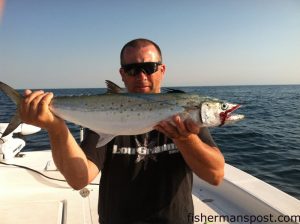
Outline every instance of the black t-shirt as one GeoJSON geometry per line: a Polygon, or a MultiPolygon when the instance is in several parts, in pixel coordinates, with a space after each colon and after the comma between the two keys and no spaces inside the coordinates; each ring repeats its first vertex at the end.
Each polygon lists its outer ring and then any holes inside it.
{"type": "Polygon", "coordinates": [[[176,147],[172,140],[167,138],[162,134],[156,131],[152,131],[143,135],[131,136],[118,136],[105,146],[100,148],[96,148],[99,137],[96,133],[87,130],[85,138],[81,145],[88,159],[95,163],[101,172],[98,212],[100,224],[145,223],[184,224],[189,222],[188,214],[194,212],[193,206],[192,195],[193,176],[192,172],[185,162],[181,154],[176,147]]]}

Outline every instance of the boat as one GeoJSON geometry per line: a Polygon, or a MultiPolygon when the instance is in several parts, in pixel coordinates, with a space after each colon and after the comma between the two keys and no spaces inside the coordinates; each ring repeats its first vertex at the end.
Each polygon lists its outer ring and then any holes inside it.
{"type": "MultiPolygon", "coordinates": [[[[33,134],[38,132],[42,129],[41,128],[31,125],[23,123],[21,123],[17,128],[8,135],[2,138],[1,136],[0,141],[0,157],[1,155],[3,160],[4,159],[8,160],[18,154],[26,144],[24,140],[21,138],[16,137],[12,136],[15,134],[19,134],[19,136],[21,136],[33,134]]],[[[7,127],[8,127],[9,123],[0,123],[0,133],[2,137],[2,135],[7,127]]]]}
{"type": "MultiPolygon", "coordinates": [[[[5,157],[3,154],[0,158],[0,223],[5,224],[19,224],[23,223],[38,224],[89,224],[98,223],[98,196],[100,173],[91,184],[78,191],[71,188],[66,182],[61,174],[57,169],[52,159],[51,149],[38,151],[20,152],[13,156],[5,157]]],[[[223,182],[218,186],[213,186],[208,184],[194,175],[193,193],[194,213],[185,215],[187,222],[191,220],[195,223],[273,223],[300,223],[300,201],[284,192],[249,174],[233,166],[225,164],[225,176],[223,182]]]]}

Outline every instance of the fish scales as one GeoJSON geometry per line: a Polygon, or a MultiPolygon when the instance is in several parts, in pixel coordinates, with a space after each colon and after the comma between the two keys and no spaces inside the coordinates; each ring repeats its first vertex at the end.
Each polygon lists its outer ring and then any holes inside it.
{"type": "Polygon", "coordinates": [[[175,114],[181,113],[191,109],[195,109],[201,99],[199,96],[195,95],[176,93],[178,94],[159,94],[159,98],[157,94],[110,94],[94,96],[84,96],[62,97],[58,97],[54,99],[51,106],[51,110],[57,115],[65,119],[83,126],[88,127],[97,132],[112,134],[137,134],[151,130],[160,121],[166,119],[175,114]]]}
{"type": "MultiPolygon", "coordinates": [[[[151,94],[143,94],[125,93],[120,87],[109,81],[108,90],[113,90],[113,92],[99,95],[87,95],[59,97],[54,97],[50,105],[50,110],[59,117],[92,130],[99,134],[100,138],[98,146],[104,145],[115,136],[120,135],[132,135],[141,134],[150,131],[162,120],[171,120],[172,116],[177,114],[184,120],[188,118],[192,119],[198,126],[212,127],[221,126],[228,123],[232,123],[243,119],[245,115],[232,114],[240,105],[228,103],[217,99],[195,94],[172,92],[173,93],[151,94]]],[[[16,103],[18,107],[23,98],[16,90],[4,83],[0,82],[0,89],[16,103]]],[[[22,122],[18,113],[16,113],[1,137],[5,137],[9,134],[22,122]]]]}

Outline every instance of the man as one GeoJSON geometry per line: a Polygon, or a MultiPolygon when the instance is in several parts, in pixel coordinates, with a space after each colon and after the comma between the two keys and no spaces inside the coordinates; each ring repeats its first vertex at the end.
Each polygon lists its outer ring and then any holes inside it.
{"type": "MultiPolygon", "coordinates": [[[[69,184],[75,189],[81,189],[93,180],[101,170],[101,176],[99,196],[99,220],[102,224],[115,223],[188,223],[187,215],[194,212],[191,194],[192,188],[192,172],[196,173],[199,177],[212,184],[216,185],[220,183],[224,174],[224,158],[212,139],[207,128],[199,128],[190,120],[183,122],[178,115],[173,117],[174,123],[162,121],[151,132],[135,136],[118,136],[105,146],[96,148],[99,137],[96,133],[88,130],[81,146],[77,144],[63,120],[55,116],[49,111],[48,106],[54,94],[40,91],[34,92],[27,90],[20,111],[23,121],[46,129],[49,134],[54,162],[69,184]]],[[[126,43],[121,52],[121,63],[120,74],[128,92],[137,93],[160,93],[161,83],[165,74],[166,67],[162,62],[161,49],[153,42],[146,39],[137,39],[126,43]]]]}

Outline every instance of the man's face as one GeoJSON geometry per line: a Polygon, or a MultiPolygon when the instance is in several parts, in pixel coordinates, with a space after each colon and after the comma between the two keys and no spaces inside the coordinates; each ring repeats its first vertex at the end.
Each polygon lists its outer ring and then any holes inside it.
{"type": "MultiPolygon", "coordinates": [[[[137,93],[160,93],[161,84],[165,71],[165,65],[163,64],[158,66],[158,70],[151,74],[146,74],[142,71],[140,71],[134,75],[128,75],[123,68],[120,68],[120,72],[122,79],[124,83],[127,88],[128,92],[137,93]]],[[[123,57],[124,61],[124,65],[128,64],[148,62],[159,62],[160,58],[158,53],[156,49],[152,44],[147,46],[137,48],[127,47],[124,52],[123,57]]]]}

